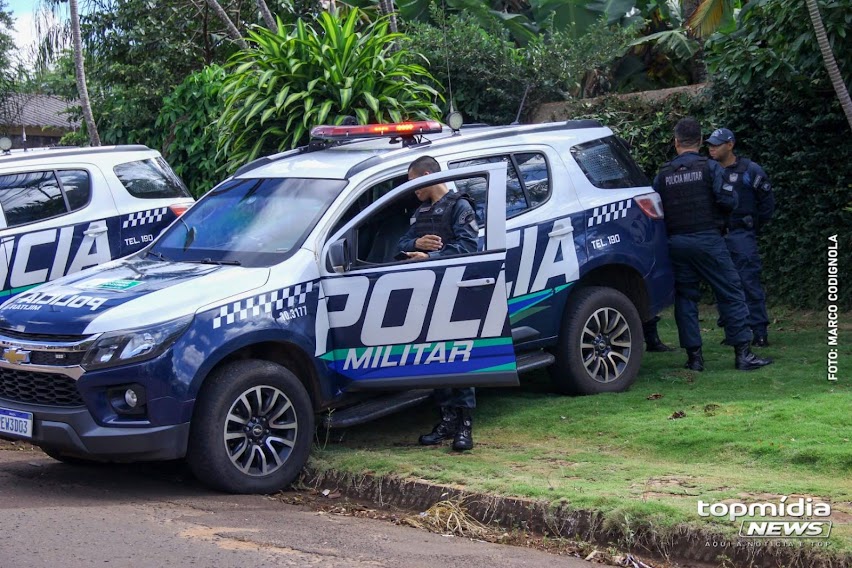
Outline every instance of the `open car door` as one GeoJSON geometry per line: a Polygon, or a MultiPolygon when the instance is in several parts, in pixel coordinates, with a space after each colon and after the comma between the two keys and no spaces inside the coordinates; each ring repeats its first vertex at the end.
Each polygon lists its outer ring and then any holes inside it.
{"type": "Polygon", "coordinates": [[[402,389],[479,386],[517,386],[518,378],[509,322],[505,276],[506,242],[505,215],[506,164],[492,163],[436,173],[407,182],[376,201],[333,234],[324,245],[320,257],[321,282],[317,318],[317,354],[335,372],[349,379],[348,389],[402,389]],[[398,260],[385,256],[381,262],[367,262],[376,246],[398,250],[397,243],[408,224],[388,235],[389,219],[410,216],[416,189],[440,183],[446,184],[453,191],[456,180],[469,187],[471,183],[487,185],[487,225],[476,252],[418,260],[398,260]],[[386,242],[377,244],[377,235],[386,242]]]}

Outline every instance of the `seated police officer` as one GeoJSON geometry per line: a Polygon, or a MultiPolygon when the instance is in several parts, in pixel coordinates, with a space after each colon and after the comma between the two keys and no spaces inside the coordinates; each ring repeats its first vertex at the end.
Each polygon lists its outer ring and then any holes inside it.
{"type": "MultiPolygon", "coordinates": [[[[399,242],[399,248],[412,259],[423,259],[476,252],[478,247],[478,231],[472,199],[468,195],[450,191],[444,183],[416,189],[416,197],[424,203],[415,211],[410,228],[399,242]]],[[[453,438],[452,448],[457,451],[469,450],[473,447],[472,432],[472,410],[475,406],[475,395],[474,388],[435,389],[434,397],[440,409],[441,419],[431,433],[420,436],[419,443],[423,445],[436,445],[449,438],[453,438]]],[[[433,157],[423,156],[414,161],[408,168],[409,180],[440,171],[440,165],[433,157]]]]}
{"type": "Polygon", "coordinates": [[[770,221],[774,212],[774,198],[770,181],[765,171],[757,163],[745,158],[738,158],[734,153],[735,137],[733,132],[725,127],[714,131],[707,140],[710,156],[724,168],[726,181],[733,187],[738,199],[738,204],[729,217],[725,239],[735,267],[740,277],[749,311],[748,324],[754,334],[752,345],[759,347],[768,346],[768,317],[765,301],[765,294],[761,284],[761,273],[762,265],[757,243],[757,235],[760,229],[770,221]]]}
{"type": "Polygon", "coordinates": [[[675,317],[678,328],[680,345],[686,349],[688,356],[686,368],[701,372],[704,368],[697,302],[701,298],[700,279],[705,280],[713,289],[721,317],[725,324],[726,342],[735,348],[735,367],[740,370],[752,370],[771,364],[772,360],[758,358],[750,349],[752,333],[747,324],[748,310],[740,281],[721,233],[725,215],[736,206],[736,196],[731,185],[724,181],[724,171],[718,163],[697,154],[701,143],[701,128],[693,118],[683,118],[674,128],[675,146],[678,156],[663,166],[654,181],[653,187],[661,196],[668,235],[669,250],[675,279],[675,317]]]}

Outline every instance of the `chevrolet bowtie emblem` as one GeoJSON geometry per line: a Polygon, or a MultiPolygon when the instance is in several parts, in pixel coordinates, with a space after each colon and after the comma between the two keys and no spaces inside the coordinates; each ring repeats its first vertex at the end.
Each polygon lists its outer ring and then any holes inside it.
{"type": "Polygon", "coordinates": [[[8,348],[3,350],[2,359],[7,362],[13,364],[30,363],[30,351],[22,350],[12,347],[14,348],[8,348]]]}

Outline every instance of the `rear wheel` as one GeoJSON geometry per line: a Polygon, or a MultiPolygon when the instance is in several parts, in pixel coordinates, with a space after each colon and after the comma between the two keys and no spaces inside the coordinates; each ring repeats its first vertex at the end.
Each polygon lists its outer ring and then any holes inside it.
{"type": "Polygon", "coordinates": [[[187,461],[197,478],[210,487],[233,493],[271,493],[286,487],[295,480],[307,461],[314,433],[314,416],[311,401],[304,387],[295,375],[283,366],[268,361],[246,360],[229,363],[216,371],[205,381],[198,398],[191,427],[187,461]]]}
{"type": "Polygon", "coordinates": [[[587,287],[576,291],[569,300],[555,354],[556,360],[550,371],[554,385],[558,391],[568,394],[591,394],[625,391],[635,380],[641,363],[643,338],[641,320],[635,306],[625,295],[614,289],[602,287],[587,287]]]}

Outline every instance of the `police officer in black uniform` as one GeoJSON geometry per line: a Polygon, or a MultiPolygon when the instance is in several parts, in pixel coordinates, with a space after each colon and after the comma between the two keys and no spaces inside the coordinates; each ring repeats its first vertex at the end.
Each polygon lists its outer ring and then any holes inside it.
{"type": "Polygon", "coordinates": [[[735,347],[735,367],[740,370],[752,370],[771,364],[772,360],[758,358],[750,349],[752,334],[747,325],[748,311],[740,281],[721,233],[726,213],[736,207],[736,196],[731,185],[724,182],[724,171],[718,163],[697,154],[701,143],[701,127],[692,117],[679,120],[674,130],[676,158],[663,166],[654,181],[653,187],[661,195],[668,234],[669,250],[674,273],[676,291],[675,304],[675,317],[679,333],[680,345],[686,349],[688,356],[686,368],[701,372],[704,368],[697,302],[700,298],[700,279],[707,281],[713,290],[721,317],[725,324],[726,342],[735,347]]]}
{"type": "MultiPolygon", "coordinates": [[[[478,230],[473,201],[468,195],[450,191],[445,184],[437,184],[415,190],[417,198],[424,203],[415,211],[410,228],[399,242],[399,249],[413,259],[423,259],[476,252],[478,248],[478,230]]],[[[433,429],[431,433],[420,436],[419,443],[423,445],[436,445],[446,439],[453,438],[452,448],[457,451],[471,450],[473,446],[472,433],[472,411],[475,407],[475,390],[471,388],[435,389],[434,397],[440,408],[441,420],[433,429]]],[[[433,157],[423,156],[412,162],[408,170],[409,180],[440,171],[440,165],[433,157]]]]}
{"type": "Polygon", "coordinates": [[[775,206],[771,183],[765,171],[757,164],[746,158],[738,158],[733,152],[735,141],[734,133],[725,127],[714,131],[707,140],[710,156],[724,168],[726,181],[733,187],[738,199],[738,204],[729,217],[725,240],[735,267],[740,277],[749,311],[748,324],[753,334],[752,345],[760,347],[768,346],[768,316],[765,303],[765,294],[761,284],[761,274],[762,264],[757,244],[757,233],[772,217],[775,206]]]}

